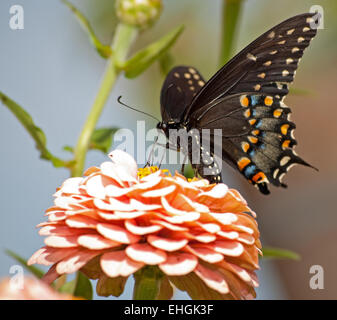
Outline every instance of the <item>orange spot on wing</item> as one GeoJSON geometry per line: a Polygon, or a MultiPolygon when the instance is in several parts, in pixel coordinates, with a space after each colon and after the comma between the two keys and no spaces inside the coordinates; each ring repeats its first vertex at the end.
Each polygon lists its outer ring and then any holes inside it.
{"type": "Polygon", "coordinates": [[[269,96],[267,96],[266,98],[265,96],[264,102],[266,106],[271,106],[273,103],[273,98],[269,96]]]}
{"type": "Polygon", "coordinates": [[[286,135],[289,128],[289,124],[285,124],[281,126],[281,133],[284,135],[286,135]]]}
{"type": "Polygon", "coordinates": [[[282,113],[282,109],[275,109],[273,113],[273,115],[275,118],[279,118],[280,117],[282,113]]]}
{"type": "Polygon", "coordinates": [[[251,112],[248,108],[244,113],[244,116],[247,118],[249,118],[251,114],[251,112]]]}
{"type": "Polygon", "coordinates": [[[242,146],[243,151],[246,152],[248,151],[250,147],[249,143],[245,142],[242,142],[241,146],[242,146]]]}
{"type": "Polygon", "coordinates": [[[241,171],[251,162],[249,158],[244,157],[240,159],[237,163],[239,170],[241,171]]]}
{"type": "Polygon", "coordinates": [[[258,142],[258,138],[251,136],[249,136],[248,139],[251,143],[255,143],[254,144],[258,142]]]}
{"type": "Polygon", "coordinates": [[[253,119],[249,120],[250,125],[254,125],[256,123],[256,119],[253,119]]]}
{"type": "Polygon", "coordinates": [[[241,97],[240,101],[242,106],[245,107],[247,107],[249,105],[249,101],[247,97],[248,96],[245,96],[241,97]]]}
{"type": "Polygon", "coordinates": [[[289,140],[285,140],[282,144],[282,148],[284,149],[289,147],[291,141],[289,140]]]}
{"type": "Polygon", "coordinates": [[[261,130],[254,130],[253,129],[252,134],[256,136],[259,135],[260,131],[261,130]]]}
{"type": "Polygon", "coordinates": [[[256,183],[257,183],[266,179],[266,175],[261,171],[259,172],[252,177],[252,180],[256,183]]]}

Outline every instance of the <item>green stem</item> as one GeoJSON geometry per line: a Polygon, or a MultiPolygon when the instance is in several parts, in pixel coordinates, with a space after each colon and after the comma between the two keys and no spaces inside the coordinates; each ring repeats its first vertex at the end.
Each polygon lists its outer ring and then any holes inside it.
{"type": "Polygon", "coordinates": [[[162,279],[162,274],[158,268],[156,267],[147,266],[136,272],[134,276],[135,280],[135,284],[134,288],[133,297],[134,300],[156,300],[160,292],[160,288],[162,279]]]}
{"type": "Polygon", "coordinates": [[[77,143],[74,153],[76,162],[72,169],[71,176],[81,176],[84,168],[86,156],[88,150],[91,137],[95,129],[106,102],[115,83],[117,78],[121,71],[119,67],[124,61],[127,55],[131,45],[135,39],[137,34],[137,29],[132,26],[121,23],[117,27],[115,35],[111,46],[112,54],[108,60],[104,76],[90,112],[84,125],[77,143]]]}
{"type": "Polygon", "coordinates": [[[243,0],[223,0],[222,23],[221,47],[220,58],[220,66],[223,66],[227,62],[228,62],[231,57],[233,49],[235,33],[237,26],[242,5],[243,0]]]}

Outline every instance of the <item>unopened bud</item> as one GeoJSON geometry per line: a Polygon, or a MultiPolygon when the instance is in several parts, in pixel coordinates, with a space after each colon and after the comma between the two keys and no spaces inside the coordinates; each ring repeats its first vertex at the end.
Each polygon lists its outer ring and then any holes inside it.
{"type": "Polygon", "coordinates": [[[152,25],[159,17],[162,10],[162,0],[116,0],[116,10],[118,18],[123,22],[127,24],[133,25],[143,29],[148,27],[152,25]]]}

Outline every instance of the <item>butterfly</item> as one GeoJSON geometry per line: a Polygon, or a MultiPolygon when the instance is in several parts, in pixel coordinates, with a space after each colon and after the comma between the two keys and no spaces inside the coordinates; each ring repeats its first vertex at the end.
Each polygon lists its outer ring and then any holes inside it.
{"type": "Polygon", "coordinates": [[[288,187],[281,180],[293,165],[298,164],[315,168],[299,157],[293,149],[297,143],[294,137],[295,124],[290,119],[291,109],[282,102],[289,91],[288,86],[293,81],[299,61],[305,49],[316,34],[320,17],[318,13],[305,13],[290,18],[270,29],[247,46],[226,64],[207,82],[195,68],[187,66],[175,66],[167,76],[162,87],[160,100],[162,121],[157,124],[157,128],[165,133],[168,140],[166,147],[182,151],[187,156],[196,174],[207,179],[212,183],[221,183],[222,179],[220,162],[224,161],[238,171],[264,194],[269,194],[268,183],[275,186],[288,187]],[[179,132],[179,130],[188,133],[188,142],[183,145],[181,135],[172,139],[172,132],[179,132]],[[221,150],[216,155],[215,149],[221,150]]]}

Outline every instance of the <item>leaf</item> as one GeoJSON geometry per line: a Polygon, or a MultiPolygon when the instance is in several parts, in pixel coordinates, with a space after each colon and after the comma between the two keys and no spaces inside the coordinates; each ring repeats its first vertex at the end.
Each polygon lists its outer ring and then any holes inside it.
{"type": "Polygon", "coordinates": [[[268,247],[264,247],[262,250],[263,254],[263,258],[283,259],[300,260],[300,255],[292,251],[284,249],[278,248],[268,247]]]}
{"type": "Polygon", "coordinates": [[[74,148],[71,146],[67,145],[63,147],[63,150],[71,153],[74,153],[74,148]]]}
{"type": "Polygon", "coordinates": [[[186,164],[188,165],[185,165],[184,172],[184,176],[189,179],[193,179],[195,177],[195,173],[191,165],[190,164],[186,164]]]}
{"type": "Polygon", "coordinates": [[[43,277],[44,273],[42,270],[34,266],[28,266],[27,264],[27,260],[10,250],[5,250],[5,253],[21,264],[23,267],[29,271],[38,278],[40,279],[43,277]]]}
{"type": "Polygon", "coordinates": [[[78,271],[77,284],[74,292],[74,296],[81,297],[82,297],[88,300],[92,300],[93,296],[93,290],[92,285],[90,281],[83,273],[79,272],[78,271]]]}
{"type": "Polygon", "coordinates": [[[118,129],[119,128],[115,128],[111,127],[109,128],[99,128],[97,129],[93,132],[89,146],[89,149],[94,149],[99,150],[106,154],[110,151],[111,143],[112,145],[112,140],[113,136],[118,129]]]}
{"type": "Polygon", "coordinates": [[[221,66],[228,62],[231,56],[233,50],[234,38],[237,26],[242,5],[242,0],[223,0],[222,32],[221,39],[220,67],[221,66]]]}
{"type": "Polygon", "coordinates": [[[63,293],[67,293],[77,297],[80,297],[88,300],[92,300],[93,296],[93,292],[92,285],[90,281],[83,273],[79,272],[78,273],[76,279],[75,279],[64,284],[59,290],[59,292],[63,293]]]}
{"type": "Polygon", "coordinates": [[[151,44],[145,48],[139,51],[132,57],[127,61],[120,67],[125,72],[125,76],[129,78],[135,78],[148,68],[152,63],[158,59],[171,48],[178,38],[184,29],[183,24],[168,33],[159,40],[151,44]]]}
{"type": "Polygon", "coordinates": [[[170,52],[166,52],[160,56],[158,60],[159,64],[160,71],[162,75],[166,77],[166,76],[172,68],[174,64],[174,59],[172,55],[170,52]]]}
{"type": "Polygon", "coordinates": [[[74,14],[85,31],[88,33],[90,41],[97,51],[103,58],[109,58],[112,52],[110,46],[102,44],[95,34],[89,22],[85,16],[73,5],[68,1],[66,0],[61,0],[74,14]]]}
{"type": "Polygon", "coordinates": [[[24,109],[11,99],[0,91],[0,99],[4,105],[8,107],[8,108],[22,124],[34,140],[36,144],[36,148],[40,151],[40,158],[51,161],[55,167],[70,167],[73,163],[73,161],[64,161],[52,155],[49,151],[46,146],[46,138],[44,132],[40,128],[36,126],[31,117],[24,109]]]}

